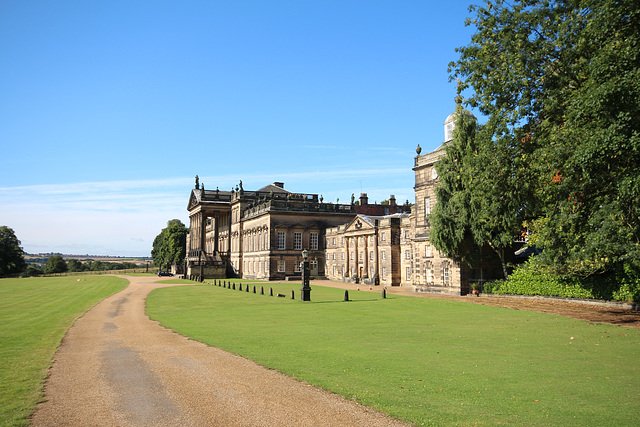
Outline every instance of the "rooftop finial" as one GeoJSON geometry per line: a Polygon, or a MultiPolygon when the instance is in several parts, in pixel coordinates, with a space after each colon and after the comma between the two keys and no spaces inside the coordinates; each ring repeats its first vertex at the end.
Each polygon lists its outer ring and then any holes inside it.
{"type": "Polygon", "coordinates": [[[199,189],[199,177],[197,174],[195,177],[195,189],[199,189]]]}

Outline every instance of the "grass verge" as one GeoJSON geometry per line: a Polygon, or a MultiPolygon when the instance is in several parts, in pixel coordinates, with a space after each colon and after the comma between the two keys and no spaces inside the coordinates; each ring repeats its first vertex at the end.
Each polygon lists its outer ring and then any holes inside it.
{"type": "Polygon", "coordinates": [[[29,418],[36,405],[43,398],[43,384],[53,357],[65,333],[77,318],[102,299],[125,288],[128,283],[126,279],[107,276],[75,276],[69,277],[6,279],[0,281],[0,350],[0,425],[29,425],[29,418]]]}
{"type": "Polygon", "coordinates": [[[256,361],[260,364],[340,394],[417,425],[640,425],[640,414],[637,410],[640,400],[640,331],[538,313],[441,300],[391,296],[383,300],[378,293],[350,292],[350,302],[343,302],[344,290],[312,286],[311,303],[288,298],[293,289],[298,299],[300,284],[256,284],[258,294],[208,285],[159,289],[152,292],[147,301],[147,311],[152,318],[184,335],[256,361]],[[268,297],[268,287],[286,298],[268,297]],[[260,286],[265,286],[265,295],[260,295],[260,286]]]}

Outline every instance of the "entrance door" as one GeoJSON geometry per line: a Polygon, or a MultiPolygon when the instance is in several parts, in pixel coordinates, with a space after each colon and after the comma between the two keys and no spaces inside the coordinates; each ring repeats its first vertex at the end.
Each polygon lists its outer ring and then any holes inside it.
{"type": "Polygon", "coordinates": [[[362,278],[363,278],[363,267],[360,267],[359,270],[359,277],[362,278]]]}

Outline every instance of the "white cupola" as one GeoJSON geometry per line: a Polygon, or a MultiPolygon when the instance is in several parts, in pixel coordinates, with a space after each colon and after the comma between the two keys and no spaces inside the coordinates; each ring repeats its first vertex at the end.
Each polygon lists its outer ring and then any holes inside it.
{"type": "MultiPolygon", "coordinates": [[[[455,126],[455,122],[456,112],[452,112],[446,119],[444,123],[444,135],[445,137],[444,142],[450,141],[453,136],[453,131],[455,126]]],[[[471,118],[475,119],[475,116],[471,112],[467,110],[463,110],[464,114],[471,118]]]]}

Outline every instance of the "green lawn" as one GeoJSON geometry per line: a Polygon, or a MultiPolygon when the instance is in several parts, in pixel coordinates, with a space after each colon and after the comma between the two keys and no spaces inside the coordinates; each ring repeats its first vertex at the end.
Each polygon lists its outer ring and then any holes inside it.
{"type": "Polygon", "coordinates": [[[98,302],[110,295],[125,288],[129,281],[121,278],[105,276],[70,276],[66,277],[7,279],[0,279],[0,425],[28,425],[28,419],[36,405],[43,397],[43,383],[54,354],[66,332],[76,319],[98,302]]]}
{"type": "Polygon", "coordinates": [[[254,360],[261,364],[353,399],[418,425],[489,425],[500,424],[523,425],[640,425],[640,331],[609,325],[598,325],[557,316],[440,300],[392,296],[383,300],[378,293],[350,292],[351,302],[343,302],[344,290],[312,286],[311,302],[299,302],[300,284],[257,284],[258,294],[208,285],[159,289],[152,292],[146,305],[150,316],[182,334],[254,360]],[[260,286],[270,287],[288,297],[282,298],[260,295],[260,286]],[[295,301],[289,298],[292,288],[296,295],[295,301]]]}

